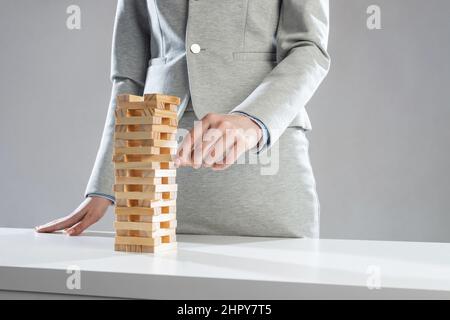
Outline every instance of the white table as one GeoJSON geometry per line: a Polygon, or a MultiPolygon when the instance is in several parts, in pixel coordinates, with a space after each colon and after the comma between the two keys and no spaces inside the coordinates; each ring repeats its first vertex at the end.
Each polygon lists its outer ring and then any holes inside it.
{"type": "Polygon", "coordinates": [[[320,240],[178,235],[179,247],[177,252],[154,255],[113,252],[113,234],[92,232],[80,237],[69,237],[63,234],[36,234],[33,230],[0,228],[0,296],[18,295],[22,291],[44,296],[50,294],[82,296],[163,299],[272,299],[387,298],[450,298],[450,244],[436,243],[392,242],[341,240],[320,240]],[[75,278],[77,274],[76,268],[81,269],[78,283],[75,278]],[[68,276],[72,285],[67,287],[68,276]],[[75,288],[79,282],[81,288],[75,288]]]}

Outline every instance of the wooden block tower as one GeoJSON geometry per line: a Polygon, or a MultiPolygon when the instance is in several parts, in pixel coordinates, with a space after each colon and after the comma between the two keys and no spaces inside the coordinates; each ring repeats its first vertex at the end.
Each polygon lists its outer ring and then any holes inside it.
{"type": "Polygon", "coordinates": [[[116,200],[115,211],[115,228],[116,232],[115,245],[115,251],[155,253],[161,251],[176,249],[176,196],[177,192],[176,171],[172,157],[176,153],[177,145],[176,136],[177,124],[177,107],[180,103],[180,98],[156,94],[141,96],[123,95],[117,96],[117,107],[115,111],[115,129],[113,157],[115,176],[114,192],[116,200]]]}

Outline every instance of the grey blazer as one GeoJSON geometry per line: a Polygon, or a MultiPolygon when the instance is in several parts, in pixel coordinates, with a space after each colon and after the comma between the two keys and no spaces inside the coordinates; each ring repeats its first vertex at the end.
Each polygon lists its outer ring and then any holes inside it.
{"type": "Polygon", "coordinates": [[[329,70],[330,60],[327,50],[329,26],[329,0],[119,0],[114,30],[111,75],[113,85],[110,104],[102,139],[93,170],[84,195],[94,194],[113,195],[112,188],[113,182],[112,147],[114,124],[115,97],[123,92],[139,95],[146,93],[161,93],[178,96],[182,99],[179,115],[180,119],[190,99],[196,115],[200,118],[210,112],[218,113],[243,112],[261,121],[268,128],[271,144],[275,143],[289,126],[299,126],[309,131],[311,126],[305,107],[329,70]]]}

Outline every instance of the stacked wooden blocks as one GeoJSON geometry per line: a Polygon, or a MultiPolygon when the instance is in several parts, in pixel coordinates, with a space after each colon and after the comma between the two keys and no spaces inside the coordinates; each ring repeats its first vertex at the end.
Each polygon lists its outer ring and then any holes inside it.
{"type": "Polygon", "coordinates": [[[142,96],[123,95],[117,96],[117,106],[115,112],[115,130],[113,158],[115,175],[114,191],[116,200],[115,213],[115,228],[116,232],[115,247],[116,251],[155,253],[176,248],[176,196],[177,192],[176,173],[172,156],[176,153],[177,107],[180,103],[180,98],[156,94],[142,96]]]}

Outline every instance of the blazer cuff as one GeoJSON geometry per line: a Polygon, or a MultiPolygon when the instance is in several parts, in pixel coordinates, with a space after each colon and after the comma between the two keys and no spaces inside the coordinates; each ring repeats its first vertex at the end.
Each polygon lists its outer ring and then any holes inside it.
{"type": "Polygon", "coordinates": [[[250,150],[250,152],[258,154],[264,149],[270,145],[270,134],[265,124],[259,119],[258,118],[247,113],[242,111],[233,111],[229,114],[240,114],[245,116],[251,119],[252,120],[261,128],[262,132],[262,136],[255,147],[250,150]]]}
{"type": "Polygon", "coordinates": [[[101,193],[93,192],[95,193],[90,193],[86,194],[86,197],[100,197],[111,201],[114,206],[115,202],[115,197],[113,196],[102,193],[101,193]]]}

